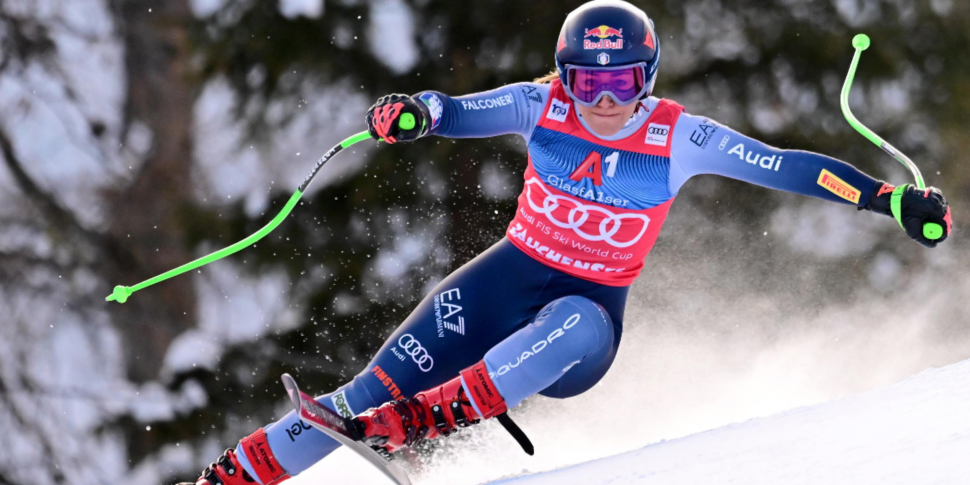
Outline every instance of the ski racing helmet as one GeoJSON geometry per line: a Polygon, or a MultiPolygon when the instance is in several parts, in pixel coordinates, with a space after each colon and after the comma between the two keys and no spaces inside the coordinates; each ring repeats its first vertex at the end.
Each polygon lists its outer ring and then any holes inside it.
{"type": "Polygon", "coordinates": [[[656,80],[660,57],[660,47],[653,23],[642,10],[622,0],[594,0],[583,5],[568,15],[562,28],[555,54],[557,72],[564,88],[574,102],[587,107],[595,106],[607,93],[617,103],[625,106],[651,95],[656,80]]]}

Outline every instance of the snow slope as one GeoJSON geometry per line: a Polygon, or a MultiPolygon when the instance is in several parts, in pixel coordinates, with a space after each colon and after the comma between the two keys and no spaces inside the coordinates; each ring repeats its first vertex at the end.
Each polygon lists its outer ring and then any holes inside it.
{"type": "MultiPolygon", "coordinates": [[[[880,484],[918,485],[941,484],[970,484],[970,359],[947,367],[931,369],[890,386],[841,399],[830,401],[645,446],[640,449],[547,472],[496,481],[489,485],[616,485],[620,484],[681,485],[701,484],[786,485],[809,484],[841,485],[880,484]]],[[[341,449],[291,481],[295,485],[317,485],[325,483],[384,484],[392,483],[350,451],[341,449]]],[[[452,482],[443,476],[429,479],[412,469],[414,484],[452,482]]]]}
{"type": "Polygon", "coordinates": [[[498,484],[532,485],[599,484],[743,484],[747,485],[842,484],[970,484],[970,364],[969,360],[939,369],[931,369],[891,386],[847,398],[797,409],[647,446],[638,450],[549,472],[494,482],[498,484]]]}

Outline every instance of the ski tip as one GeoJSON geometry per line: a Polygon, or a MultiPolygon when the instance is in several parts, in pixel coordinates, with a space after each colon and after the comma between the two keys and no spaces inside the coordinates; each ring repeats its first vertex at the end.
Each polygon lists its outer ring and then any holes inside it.
{"type": "Polygon", "coordinates": [[[298,415],[300,415],[301,408],[300,391],[294,379],[287,372],[281,375],[281,380],[294,407],[298,415]]]}

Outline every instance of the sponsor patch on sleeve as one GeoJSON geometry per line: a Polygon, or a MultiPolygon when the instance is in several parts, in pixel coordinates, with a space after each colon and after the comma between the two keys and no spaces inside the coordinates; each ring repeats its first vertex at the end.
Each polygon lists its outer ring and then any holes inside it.
{"type": "Polygon", "coordinates": [[[647,144],[661,146],[667,146],[670,129],[670,125],[663,125],[654,123],[650,123],[647,130],[647,136],[645,142],[647,144]]]}
{"type": "Polygon", "coordinates": [[[434,93],[425,93],[418,97],[422,102],[428,106],[432,119],[432,125],[431,129],[437,128],[440,123],[443,111],[443,105],[440,99],[434,93]]]}
{"type": "Polygon", "coordinates": [[[332,395],[331,399],[336,411],[342,416],[346,418],[351,418],[355,416],[354,412],[350,408],[343,390],[338,393],[332,395]]]}
{"type": "Polygon", "coordinates": [[[570,105],[554,98],[551,101],[550,108],[547,114],[547,118],[559,122],[565,122],[570,106],[570,105]]]}
{"type": "Polygon", "coordinates": [[[822,169],[819,176],[817,183],[827,190],[840,197],[853,203],[858,204],[860,199],[861,194],[859,190],[855,188],[825,169],[822,169]]]}

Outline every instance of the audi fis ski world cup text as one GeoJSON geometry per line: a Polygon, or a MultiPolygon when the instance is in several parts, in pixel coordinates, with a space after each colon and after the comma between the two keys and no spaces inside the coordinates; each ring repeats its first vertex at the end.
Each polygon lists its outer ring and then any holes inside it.
{"type": "MultiPolygon", "coordinates": [[[[528,235],[528,230],[518,222],[508,230],[509,236],[525,243],[528,248],[543,258],[562,265],[575,267],[579,269],[600,272],[619,272],[624,271],[626,267],[609,267],[601,263],[592,263],[568,257],[552,249],[538,240],[528,235]]],[[[632,253],[611,252],[605,249],[598,249],[586,244],[579,244],[573,241],[575,248],[601,257],[612,257],[616,259],[624,258],[628,259],[632,258],[632,253]]],[[[560,232],[555,232],[554,237],[564,237],[560,232]]],[[[541,226],[541,222],[535,222],[541,226]]],[[[548,226],[542,228],[548,230],[548,226]]]]}

